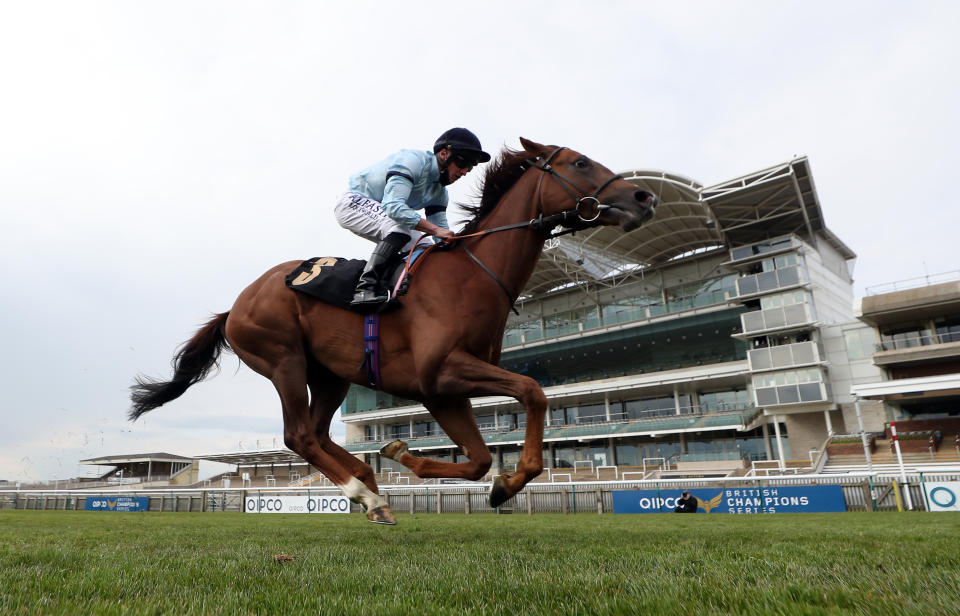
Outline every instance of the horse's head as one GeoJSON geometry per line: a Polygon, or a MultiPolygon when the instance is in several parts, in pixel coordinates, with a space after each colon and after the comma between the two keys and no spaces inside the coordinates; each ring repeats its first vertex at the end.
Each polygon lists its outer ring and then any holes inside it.
{"type": "Polygon", "coordinates": [[[543,215],[547,216],[571,210],[577,211],[568,224],[565,220],[564,226],[579,228],[604,225],[618,225],[625,231],[631,231],[653,217],[658,200],[655,194],[639,189],[604,166],[573,150],[556,146],[545,146],[520,137],[520,141],[536,167],[544,173],[538,189],[539,206],[543,215]]]}

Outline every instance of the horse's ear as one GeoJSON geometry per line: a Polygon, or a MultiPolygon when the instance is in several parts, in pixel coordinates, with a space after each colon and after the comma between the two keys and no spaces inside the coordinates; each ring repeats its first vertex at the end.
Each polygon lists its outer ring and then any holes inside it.
{"type": "Polygon", "coordinates": [[[535,156],[544,157],[547,155],[547,147],[527,139],[520,137],[520,141],[525,151],[535,156]]]}

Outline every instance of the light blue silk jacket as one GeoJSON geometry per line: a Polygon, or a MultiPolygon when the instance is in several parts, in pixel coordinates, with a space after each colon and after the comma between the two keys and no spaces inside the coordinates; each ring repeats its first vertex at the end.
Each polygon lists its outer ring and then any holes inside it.
{"type": "Polygon", "coordinates": [[[448,204],[447,188],[440,183],[440,173],[434,152],[417,150],[402,150],[350,177],[349,182],[350,190],[380,202],[388,216],[411,230],[421,221],[421,214],[415,210],[425,210],[427,220],[444,228],[449,228],[445,211],[448,204]]]}

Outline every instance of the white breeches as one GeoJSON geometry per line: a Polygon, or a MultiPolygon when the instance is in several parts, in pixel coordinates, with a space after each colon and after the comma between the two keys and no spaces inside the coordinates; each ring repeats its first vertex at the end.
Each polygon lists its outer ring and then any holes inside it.
{"type": "Polygon", "coordinates": [[[342,227],[365,239],[377,243],[391,233],[403,233],[410,238],[407,244],[403,247],[402,251],[409,251],[425,234],[419,231],[408,229],[387,216],[380,202],[371,199],[357,193],[347,192],[339,199],[334,211],[336,219],[342,227]]]}

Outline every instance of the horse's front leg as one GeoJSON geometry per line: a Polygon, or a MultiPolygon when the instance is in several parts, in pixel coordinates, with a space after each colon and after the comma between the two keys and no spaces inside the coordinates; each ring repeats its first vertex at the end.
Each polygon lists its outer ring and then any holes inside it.
{"type": "Polygon", "coordinates": [[[457,478],[471,480],[480,480],[491,467],[492,459],[488,448],[483,440],[476,422],[469,399],[463,398],[446,398],[441,400],[432,400],[425,405],[444,432],[460,449],[470,461],[463,463],[442,462],[409,454],[406,443],[399,441],[395,441],[387,445],[381,450],[381,454],[402,464],[422,478],[457,478]]]}
{"type": "Polygon", "coordinates": [[[467,396],[506,395],[517,399],[526,411],[526,433],[520,460],[514,473],[500,475],[492,487],[490,495],[490,506],[497,507],[517,493],[528,483],[543,471],[542,451],[544,424],[547,406],[547,399],[541,388],[533,379],[504,370],[461,351],[455,351],[448,356],[437,373],[435,385],[438,394],[460,395],[467,396]]]}

